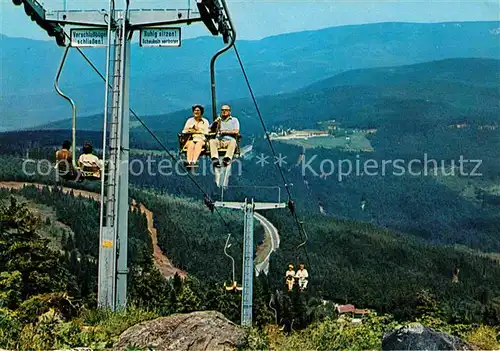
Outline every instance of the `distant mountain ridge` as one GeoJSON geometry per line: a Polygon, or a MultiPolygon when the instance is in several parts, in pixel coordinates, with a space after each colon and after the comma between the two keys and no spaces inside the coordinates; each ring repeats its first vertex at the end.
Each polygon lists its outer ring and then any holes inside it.
{"type": "MultiPolygon", "coordinates": [[[[298,128],[315,128],[316,122],[332,119],[353,127],[382,127],[404,122],[409,111],[417,107],[422,115],[427,110],[428,117],[420,118],[420,123],[452,123],[463,119],[487,122],[499,122],[500,110],[499,104],[500,94],[496,82],[500,80],[500,60],[488,59],[448,59],[404,66],[364,69],[345,72],[325,79],[291,93],[258,97],[258,105],[269,129],[277,125],[298,128]]],[[[153,131],[170,133],[172,138],[182,127],[186,117],[190,115],[190,108],[168,114],[145,116],[141,117],[153,131]]],[[[239,117],[246,135],[263,133],[252,99],[238,99],[228,102],[233,106],[234,115],[239,117]]],[[[79,118],[78,130],[102,131],[102,113],[91,117],[79,118]]],[[[68,129],[72,126],[70,119],[42,125],[32,129],[68,129]]],[[[142,127],[131,115],[131,129],[141,133],[142,127]]]]}
{"type": "Polygon", "coordinates": [[[420,81],[425,80],[429,81],[471,84],[476,86],[493,87],[497,87],[500,80],[500,55],[498,59],[474,58],[447,59],[395,67],[385,67],[366,69],[359,69],[347,71],[314,83],[298,90],[300,91],[308,91],[347,85],[351,85],[378,86],[388,84],[400,84],[410,81],[420,81]]]}
{"type": "MultiPolygon", "coordinates": [[[[355,69],[404,65],[456,57],[498,58],[500,51],[498,30],[500,21],[488,22],[464,22],[424,24],[416,23],[383,23],[336,27],[274,36],[255,41],[237,41],[237,47],[256,95],[260,96],[290,92],[344,71],[355,69]]],[[[220,38],[202,37],[183,41],[181,49],[139,49],[134,45],[132,51],[131,106],[141,115],[162,114],[179,110],[196,102],[208,104],[210,100],[209,62],[211,57],[222,45],[220,38]]],[[[54,91],[53,81],[63,50],[51,42],[23,39],[0,36],[0,58],[1,74],[0,129],[13,129],[41,124],[70,117],[71,112],[68,104],[54,91]]],[[[80,56],[75,52],[71,52],[61,78],[60,88],[75,100],[80,115],[100,114],[103,109],[104,84],[80,56]]],[[[221,102],[250,96],[234,53],[230,51],[217,62],[217,94],[221,102]]],[[[104,51],[90,50],[85,51],[100,70],[104,71],[104,51]]]]}

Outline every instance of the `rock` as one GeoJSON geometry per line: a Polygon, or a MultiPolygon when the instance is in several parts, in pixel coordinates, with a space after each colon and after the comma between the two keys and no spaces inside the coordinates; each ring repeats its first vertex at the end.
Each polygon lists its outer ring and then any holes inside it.
{"type": "Polygon", "coordinates": [[[118,341],[114,345],[113,350],[125,350],[129,347],[133,347],[157,350],[233,350],[244,343],[246,334],[243,329],[226,318],[222,313],[214,311],[200,311],[187,314],[180,314],[158,318],[154,320],[141,323],[131,327],[121,334],[118,341]]]}
{"type": "Polygon", "coordinates": [[[415,323],[398,328],[385,335],[382,342],[382,350],[477,350],[477,348],[470,344],[462,340],[457,337],[436,331],[419,323],[415,323]]]}
{"type": "MultiPolygon", "coordinates": [[[[55,351],[95,351],[91,348],[83,347],[78,347],[74,348],[68,349],[64,349],[52,350],[55,351]]],[[[9,350],[0,348],[0,351],[16,351],[14,350],[9,350]]]]}

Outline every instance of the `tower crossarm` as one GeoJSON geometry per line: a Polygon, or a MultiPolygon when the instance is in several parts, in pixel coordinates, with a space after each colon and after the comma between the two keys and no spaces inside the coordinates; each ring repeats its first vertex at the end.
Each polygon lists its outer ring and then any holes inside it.
{"type": "MultiPolygon", "coordinates": [[[[156,26],[178,24],[188,24],[201,21],[199,12],[188,9],[131,9],[129,12],[129,24],[132,29],[137,29],[143,26],[156,26]]],[[[72,25],[93,26],[107,28],[108,15],[106,10],[58,10],[45,13],[45,20],[62,24],[72,25]]],[[[116,10],[119,19],[122,11],[116,10]]]]}
{"type": "MultiPolygon", "coordinates": [[[[260,210],[271,209],[284,208],[288,207],[286,203],[272,203],[260,202],[256,202],[252,205],[254,205],[254,210],[260,210]]],[[[221,207],[235,209],[244,209],[245,207],[245,203],[241,202],[235,202],[225,201],[223,202],[217,201],[214,203],[215,207],[221,207]]]]}
{"type": "Polygon", "coordinates": [[[283,208],[287,207],[287,204],[285,203],[271,203],[257,202],[255,203],[254,204],[254,209],[256,210],[275,209],[279,208],[283,208]]]}
{"type": "Polygon", "coordinates": [[[47,21],[58,23],[64,25],[75,25],[94,26],[98,27],[107,28],[107,24],[108,16],[107,10],[58,10],[56,11],[47,11],[45,17],[47,21]]]}
{"type": "Polygon", "coordinates": [[[219,207],[235,209],[243,210],[244,209],[246,204],[243,202],[223,202],[217,201],[214,203],[215,207],[219,207]]]}

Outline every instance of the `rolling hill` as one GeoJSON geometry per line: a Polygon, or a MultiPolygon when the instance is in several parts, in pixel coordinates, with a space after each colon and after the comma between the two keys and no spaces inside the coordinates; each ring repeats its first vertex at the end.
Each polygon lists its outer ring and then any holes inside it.
{"type": "MultiPolygon", "coordinates": [[[[459,22],[451,23],[418,24],[412,23],[387,23],[346,26],[274,36],[257,41],[242,41],[238,43],[238,48],[255,92],[258,96],[290,92],[340,72],[356,69],[410,64],[458,57],[498,58],[499,50],[498,33],[494,30],[499,27],[499,22],[459,22]]],[[[195,102],[209,104],[210,92],[208,67],[211,55],[219,49],[221,44],[216,38],[203,37],[184,41],[180,50],[144,50],[134,47],[132,55],[131,106],[141,115],[161,114],[178,110],[195,102]]],[[[0,111],[2,111],[0,130],[13,129],[38,125],[68,117],[71,112],[67,103],[56,94],[53,88],[53,82],[62,51],[50,42],[16,39],[0,36],[0,66],[2,66],[0,111]]],[[[89,115],[103,111],[103,84],[77,53],[72,52],[61,78],[61,88],[75,99],[80,115],[89,115]]],[[[230,52],[217,65],[218,97],[227,100],[247,97],[248,93],[234,53],[230,52]]],[[[104,53],[90,50],[88,55],[102,71],[104,66],[104,53]]]]}
{"type": "Polygon", "coordinates": [[[496,59],[477,58],[435,60],[418,64],[395,67],[385,67],[366,69],[360,69],[347,71],[317,82],[300,89],[300,91],[318,90],[318,89],[349,85],[378,86],[403,84],[409,81],[424,81],[458,83],[467,84],[481,87],[497,87],[500,76],[500,62],[497,57],[496,59]]]}
{"type": "MultiPolygon", "coordinates": [[[[290,128],[317,128],[317,122],[335,119],[345,127],[362,128],[400,129],[391,132],[396,139],[399,134],[405,134],[410,125],[413,131],[427,131],[457,123],[495,124],[499,122],[500,110],[499,100],[500,94],[496,84],[500,78],[500,60],[488,59],[448,59],[411,65],[348,71],[290,93],[258,97],[259,107],[269,129],[280,125],[290,128]]],[[[182,128],[186,117],[191,114],[190,108],[169,114],[145,116],[141,117],[154,132],[164,132],[175,140],[175,136],[182,128]]],[[[240,118],[244,136],[262,135],[262,129],[252,101],[248,98],[230,101],[235,115],[240,118]]],[[[102,128],[102,116],[97,115],[92,117],[80,118],[78,129],[98,131],[102,128]]],[[[33,129],[66,129],[72,124],[68,120],[38,126],[33,129]]],[[[142,133],[142,127],[131,116],[132,131],[142,133]]]]}
{"type": "MultiPolygon", "coordinates": [[[[359,154],[321,148],[313,149],[306,153],[307,161],[316,156],[310,166],[318,173],[292,166],[302,150],[298,147],[275,143],[276,152],[286,156],[287,181],[294,184],[293,191],[299,208],[309,214],[318,214],[320,205],[328,215],[341,219],[354,219],[387,227],[418,236],[432,243],[461,244],[484,250],[493,251],[500,249],[500,239],[493,227],[500,213],[492,204],[481,205],[480,187],[475,186],[475,177],[465,177],[455,172],[454,176],[468,181],[474,196],[465,198],[432,176],[410,176],[408,168],[403,176],[393,175],[394,167],[390,165],[384,175],[380,167],[384,161],[402,159],[407,167],[412,159],[422,164],[415,170],[422,171],[425,158],[438,160],[439,171],[449,173],[453,161],[456,166],[461,157],[467,160],[481,160],[480,171],[482,181],[498,183],[500,140],[498,126],[500,122],[499,92],[493,83],[499,73],[498,59],[448,59],[412,65],[350,71],[343,73],[296,92],[258,98],[258,102],[268,128],[281,125],[299,128],[317,127],[316,122],[335,119],[343,126],[376,128],[377,132],[368,137],[375,151],[359,154]],[[339,181],[338,163],[341,159],[354,165],[375,162],[379,165],[377,176],[362,176],[353,171],[349,176],[339,181]],[[324,179],[319,177],[322,160],[331,160],[335,167],[332,175],[324,179]],[[366,210],[360,210],[360,203],[363,198],[367,201],[366,210]],[[358,85],[343,85],[347,79],[354,81],[358,85]]],[[[256,135],[254,153],[271,156],[251,101],[241,99],[232,102],[235,115],[240,117],[245,143],[251,143],[252,135],[256,135]]],[[[131,176],[131,183],[150,188],[161,189],[170,193],[198,197],[199,193],[185,177],[176,175],[165,177],[151,176],[131,176]]],[[[177,149],[176,135],[189,111],[185,110],[167,115],[147,116],[143,119],[169,148],[177,149]]],[[[243,172],[230,180],[230,184],[244,186],[282,184],[274,165],[260,168],[255,159],[243,161],[243,172]]],[[[130,140],[135,148],[142,144],[148,149],[154,142],[141,127],[133,127],[130,140]]],[[[20,138],[14,134],[3,134],[6,153],[10,148],[22,149],[20,138]]],[[[198,181],[211,192],[216,190],[212,175],[198,176],[198,181]]],[[[83,130],[100,125],[100,116],[88,119],[82,118],[79,123],[83,130]]],[[[55,141],[42,132],[38,132],[51,146],[55,141]]],[[[133,156],[145,163],[150,155],[146,154],[133,156]]],[[[58,122],[46,127],[64,127],[63,123],[58,122]]],[[[474,164],[468,163],[465,170],[471,172],[474,164]]],[[[158,155],[154,157],[156,164],[165,156],[158,155]]]]}
{"type": "MultiPolygon", "coordinates": [[[[263,213],[273,219],[280,233],[290,233],[282,236],[280,248],[272,257],[267,290],[262,288],[263,280],[256,281],[256,299],[266,298],[270,291],[282,290],[283,272],[288,263],[306,262],[310,275],[310,289],[323,298],[335,301],[348,301],[357,305],[373,308],[380,313],[390,313],[399,319],[412,318],[422,290],[435,294],[439,304],[446,307],[443,318],[448,318],[469,323],[479,323],[486,320],[493,322],[499,315],[484,309],[486,305],[496,306],[492,299],[500,294],[500,288],[496,282],[500,274],[500,267],[494,258],[466,248],[449,246],[434,246],[398,233],[371,225],[350,221],[340,221],[318,216],[308,217],[307,225],[310,235],[306,247],[309,253],[308,257],[296,248],[298,241],[291,216],[284,211],[272,211],[263,213]],[[452,282],[452,272],[456,267],[460,268],[460,285],[452,282]],[[466,300],[467,308],[462,305],[466,300]]],[[[201,203],[159,194],[151,191],[134,190],[131,195],[156,207],[155,220],[158,225],[159,242],[178,265],[186,269],[188,274],[198,278],[200,287],[219,285],[230,273],[230,269],[221,252],[226,234],[221,223],[201,203]],[[193,211],[199,216],[196,231],[185,218],[189,218],[193,211]]],[[[78,222],[76,213],[85,209],[85,213],[81,215],[91,222],[98,216],[98,207],[87,200],[56,191],[42,190],[28,187],[13,193],[29,199],[33,203],[41,203],[53,207],[60,221],[71,226],[75,233],[75,241],[69,246],[84,252],[92,247],[89,254],[96,258],[97,230],[84,222],[78,222]],[[90,229],[90,235],[83,236],[85,229],[90,229]]],[[[130,265],[133,273],[136,267],[144,265],[151,253],[151,245],[144,231],[144,219],[136,212],[130,215],[130,265]]],[[[241,217],[224,211],[223,216],[231,221],[230,226],[236,243],[231,250],[237,261],[237,276],[240,276],[241,250],[241,217]]],[[[78,262],[73,262],[73,269],[81,273],[79,284],[95,287],[95,272],[91,270],[80,272],[78,262]]],[[[0,188],[0,199],[6,198],[10,193],[0,188]]],[[[140,282],[136,275],[130,282],[132,287],[140,282]]],[[[238,311],[223,311],[235,315],[238,311]]]]}

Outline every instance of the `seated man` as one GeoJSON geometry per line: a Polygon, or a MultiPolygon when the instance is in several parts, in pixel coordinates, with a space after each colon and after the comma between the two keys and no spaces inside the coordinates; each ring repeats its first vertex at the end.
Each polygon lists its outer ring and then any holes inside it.
{"type": "Polygon", "coordinates": [[[237,143],[235,138],[239,133],[240,128],[238,119],[232,116],[230,106],[226,105],[223,105],[221,111],[222,116],[217,118],[212,125],[213,128],[217,127],[217,137],[210,140],[210,151],[212,162],[215,167],[220,167],[218,149],[221,148],[227,148],[225,156],[223,160],[224,166],[228,166],[233,158],[237,143]]]}
{"type": "Polygon", "coordinates": [[[196,164],[201,153],[202,149],[206,142],[206,136],[209,131],[209,123],[207,119],[203,118],[204,107],[200,105],[193,105],[192,108],[193,113],[193,117],[190,117],[186,122],[182,133],[187,133],[192,134],[192,137],[188,140],[186,144],[187,148],[187,167],[195,167],[196,164]]]}
{"type": "Polygon", "coordinates": [[[71,142],[66,140],[62,145],[62,149],[56,152],[56,163],[55,167],[58,171],[58,175],[65,179],[76,179],[78,174],[73,166],[72,161],[72,154],[70,150],[71,146],[71,142]]]}
{"type": "Polygon", "coordinates": [[[100,177],[100,172],[103,168],[103,162],[96,156],[92,154],[93,149],[90,143],[85,143],[83,147],[82,154],[79,158],[78,162],[78,166],[83,170],[81,171],[89,172],[93,172],[95,175],[95,177],[100,177]]]}
{"type": "Polygon", "coordinates": [[[299,267],[300,267],[298,271],[296,273],[295,278],[298,279],[298,284],[301,291],[302,291],[307,287],[308,281],[308,273],[306,269],[304,268],[304,264],[300,264],[299,267]]]}

